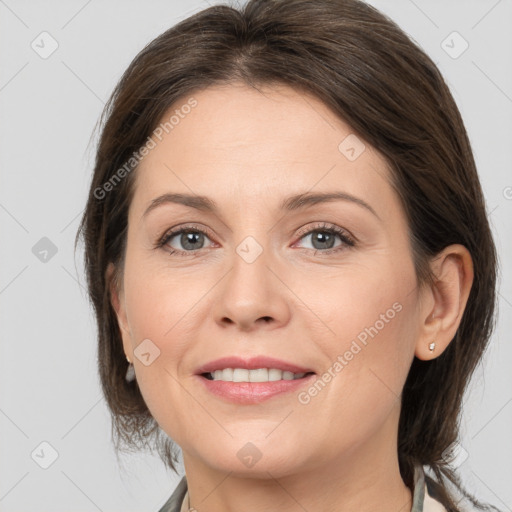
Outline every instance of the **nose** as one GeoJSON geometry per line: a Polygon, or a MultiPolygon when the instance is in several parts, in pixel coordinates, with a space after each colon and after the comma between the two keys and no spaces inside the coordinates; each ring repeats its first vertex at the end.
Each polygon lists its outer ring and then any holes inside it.
{"type": "Polygon", "coordinates": [[[289,299],[292,294],[286,285],[286,278],[269,249],[264,249],[254,261],[243,257],[243,252],[235,252],[232,259],[233,263],[231,269],[219,284],[215,305],[215,321],[223,328],[231,328],[246,332],[258,329],[271,330],[286,325],[290,319],[290,303],[289,299]]]}

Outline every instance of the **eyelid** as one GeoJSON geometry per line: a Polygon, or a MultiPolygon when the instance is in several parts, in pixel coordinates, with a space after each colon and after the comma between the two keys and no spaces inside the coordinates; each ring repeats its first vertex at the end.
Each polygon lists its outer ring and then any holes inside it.
{"type": "Polygon", "coordinates": [[[337,234],[342,238],[344,238],[354,246],[357,241],[357,239],[347,230],[335,224],[323,221],[319,221],[313,225],[309,224],[302,228],[300,228],[296,235],[299,240],[305,235],[315,231],[320,231],[324,230],[328,231],[332,231],[337,234]]]}

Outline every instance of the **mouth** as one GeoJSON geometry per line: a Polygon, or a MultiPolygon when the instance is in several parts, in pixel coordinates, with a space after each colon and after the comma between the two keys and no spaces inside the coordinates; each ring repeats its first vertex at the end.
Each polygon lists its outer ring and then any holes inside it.
{"type": "Polygon", "coordinates": [[[211,381],[216,381],[240,383],[261,383],[281,381],[299,380],[314,374],[314,372],[298,372],[296,373],[275,368],[260,368],[256,369],[234,368],[217,369],[212,372],[206,372],[199,374],[204,378],[211,381]]]}
{"type": "Polygon", "coordinates": [[[310,384],[316,377],[316,373],[312,369],[296,365],[290,362],[264,356],[258,356],[247,358],[233,356],[219,359],[206,364],[197,369],[196,375],[203,387],[210,396],[226,402],[238,404],[256,404],[277,396],[290,397],[292,392],[310,384]]]}

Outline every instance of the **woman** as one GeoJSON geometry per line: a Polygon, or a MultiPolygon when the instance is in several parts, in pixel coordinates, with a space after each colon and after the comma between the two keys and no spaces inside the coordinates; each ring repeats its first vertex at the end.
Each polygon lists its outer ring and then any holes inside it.
{"type": "Polygon", "coordinates": [[[457,477],[448,466],[458,438],[457,422],[465,387],[490,338],[495,302],[496,254],[470,144],[457,107],[436,66],[390,19],[358,0],[253,0],[239,10],[225,6],[213,6],[179,23],[146,46],[126,70],[107,106],[90,193],[80,230],[84,238],[88,284],[99,327],[99,366],[103,389],[113,417],[118,446],[157,447],[168,467],[175,469],[180,446],[186,475],[160,512],[193,510],[213,512],[231,510],[435,511],[464,510],[457,477]]]}

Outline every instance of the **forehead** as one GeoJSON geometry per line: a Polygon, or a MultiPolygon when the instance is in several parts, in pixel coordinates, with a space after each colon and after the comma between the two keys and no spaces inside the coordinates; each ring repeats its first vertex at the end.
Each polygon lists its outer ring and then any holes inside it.
{"type": "Polygon", "coordinates": [[[272,209],[272,202],[281,204],[283,197],[300,192],[341,190],[354,195],[364,196],[366,202],[396,201],[389,185],[389,172],[386,162],[382,156],[352,132],[351,128],[316,97],[283,85],[262,87],[259,91],[244,84],[234,84],[212,86],[181,98],[162,116],[158,137],[154,136],[155,146],[143,159],[137,171],[136,190],[133,207],[141,212],[151,199],[165,192],[178,192],[215,197],[221,204],[235,201],[247,206],[265,203],[272,209]]]}

